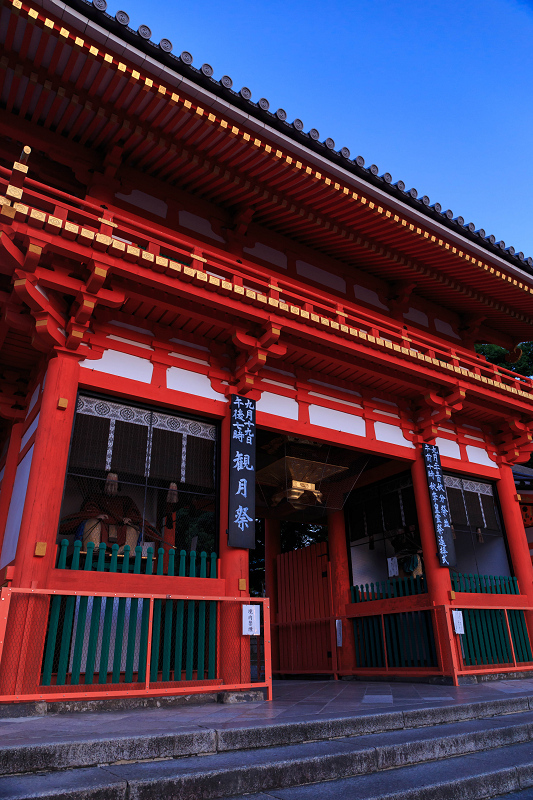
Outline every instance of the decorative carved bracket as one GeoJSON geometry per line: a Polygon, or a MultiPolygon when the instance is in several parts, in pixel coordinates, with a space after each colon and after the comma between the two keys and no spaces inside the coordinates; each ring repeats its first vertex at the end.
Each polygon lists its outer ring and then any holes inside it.
{"type": "Polygon", "coordinates": [[[392,317],[399,320],[403,319],[403,314],[408,311],[411,296],[413,291],[416,286],[416,283],[407,281],[399,281],[391,285],[391,292],[388,299],[388,303],[392,317]]]}
{"type": "Polygon", "coordinates": [[[35,320],[35,327],[32,342],[36,348],[42,351],[46,351],[54,346],[64,346],[66,341],[65,319],[64,310],[56,299],[39,284],[35,275],[21,270],[16,270],[14,274],[14,292],[20,300],[26,304],[35,320]]]}
{"type": "Polygon", "coordinates": [[[235,375],[237,392],[246,394],[254,388],[256,374],[266,363],[268,357],[278,358],[284,356],[287,350],[286,346],[277,343],[281,334],[281,328],[270,324],[267,329],[260,338],[256,338],[235,327],[232,334],[233,345],[240,351],[237,361],[235,375]]]}
{"type": "Polygon", "coordinates": [[[446,397],[441,396],[435,391],[430,391],[425,394],[419,407],[421,414],[417,421],[418,428],[422,441],[429,442],[437,437],[438,433],[438,425],[450,419],[453,413],[462,409],[464,400],[466,395],[466,391],[462,389],[457,389],[446,397]]]}
{"type": "Polygon", "coordinates": [[[473,347],[479,339],[479,333],[482,323],[486,320],[486,315],[479,315],[465,314],[462,318],[462,323],[460,330],[463,340],[468,347],[473,347]]]}
{"type": "Polygon", "coordinates": [[[17,372],[10,370],[4,370],[1,376],[0,405],[0,417],[8,420],[15,421],[24,418],[26,414],[27,394],[27,386],[25,381],[17,372]]]}
{"type": "Polygon", "coordinates": [[[533,449],[533,420],[524,422],[517,418],[512,418],[505,422],[496,439],[498,447],[498,462],[512,464],[522,463],[528,459],[533,449]]]}

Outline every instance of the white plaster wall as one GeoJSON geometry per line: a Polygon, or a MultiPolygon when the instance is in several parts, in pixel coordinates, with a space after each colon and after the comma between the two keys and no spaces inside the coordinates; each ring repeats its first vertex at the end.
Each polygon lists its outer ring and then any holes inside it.
{"type": "Polygon", "coordinates": [[[377,440],[405,447],[414,448],[414,444],[405,438],[401,427],[378,421],[374,423],[375,436],[377,440]]]}
{"type": "Polygon", "coordinates": [[[298,402],[294,399],[285,396],[263,391],[261,397],[256,406],[256,410],[262,412],[293,420],[298,420],[299,409],[298,402]]]}
{"type": "Polygon", "coordinates": [[[217,401],[224,400],[224,395],[214,391],[211,385],[211,381],[207,375],[198,373],[177,367],[169,367],[166,374],[167,388],[217,401]]]}
{"type": "Polygon", "coordinates": [[[84,368],[146,383],[150,383],[152,378],[153,370],[153,364],[147,359],[131,355],[115,350],[105,350],[101,359],[97,360],[86,359],[80,362],[80,366],[84,368]]]}
{"type": "Polygon", "coordinates": [[[259,242],[256,242],[253,247],[244,247],[242,252],[255,256],[260,259],[266,261],[286,270],[287,268],[287,256],[283,252],[266,245],[259,242]]]}
{"type": "Polygon", "coordinates": [[[29,426],[21,440],[21,444],[19,452],[23,450],[27,443],[30,439],[34,432],[37,430],[39,419],[40,414],[37,414],[30,426],[29,426]]]}
{"type": "Polygon", "coordinates": [[[168,211],[168,205],[161,199],[134,188],[129,195],[116,192],[115,197],[148,212],[166,219],[168,211]]]}
{"type": "Polygon", "coordinates": [[[380,308],[388,310],[387,306],[384,305],[380,300],[378,294],[374,291],[365,287],[358,285],[354,285],[354,293],[356,298],[362,301],[380,308]]]}
{"type": "Polygon", "coordinates": [[[484,448],[477,447],[473,445],[467,445],[466,447],[467,457],[470,462],[478,464],[492,467],[496,466],[495,462],[491,460],[487,452],[484,448]]]}
{"type": "Polygon", "coordinates": [[[439,449],[440,455],[456,459],[460,459],[460,449],[459,445],[455,442],[448,439],[443,438],[439,437],[440,438],[436,438],[435,442],[439,449]]]}
{"type": "Polygon", "coordinates": [[[458,339],[461,337],[456,333],[451,325],[447,322],[436,318],[434,321],[436,330],[448,336],[458,339]]]}
{"type": "Polygon", "coordinates": [[[309,405],[309,415],[311,424],[337,431],[351,434],[359,436],[365,436],[366,432],[365,420],[361,417],[316,405],[309,405]]]}
{"type": "Polygon", "coordinates": [[[195,232],[220,242],[224,242],[224,239],[213,231],[211,223],[209,220],[185,210],[181,210],[179,213],[179,224],[195,232]]]}
{"type": "Polygon", "coordinates": [[[411,321],[424,326],[428,326],[429,324],[428,316],[423,312],[410,306],[408,312],[403,315],[405,320],[411,321]]]}
{"type": "Polygon", "coordinates": [[[296,260],[296,268],[297,274],[315,281],[342,293],[346,293],[346,283],[344,279],[339,276],[301,260],[296,260]]]}
{"type": "Polygon", "coordinates": [[[38,399],[40,391],[40,383],[35,389],[30,400],[30,401],[26,415],[26,419],[28,417],[36,403],[38,399]]]}
{"type": "Polygon", "coordinates": [[[7,519],[0,561],[0,569],[12,562],[15,558],[28,483],[33,453],[33,445],[17,467],[7,519]]]}

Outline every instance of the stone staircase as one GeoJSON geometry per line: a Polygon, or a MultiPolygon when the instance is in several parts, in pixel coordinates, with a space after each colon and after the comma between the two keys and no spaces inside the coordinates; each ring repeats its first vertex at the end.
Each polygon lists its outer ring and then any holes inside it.
{"type": "Polygon", "coordinates": [[[508,795],[516,800],[533,799],[533,697],[526,696],[402,711],[390,711],[339,718],[291,722],[212,727],[154,733],[106,737],[104,730],[97,736],[64,736],[62,741],[47,742],[31,736],[29,725],[25,744],[0,743],[0,800],[52,799],[113,800],[210,800],[217,798],[256,800],[420,800],[474,800],[508,795]]]}

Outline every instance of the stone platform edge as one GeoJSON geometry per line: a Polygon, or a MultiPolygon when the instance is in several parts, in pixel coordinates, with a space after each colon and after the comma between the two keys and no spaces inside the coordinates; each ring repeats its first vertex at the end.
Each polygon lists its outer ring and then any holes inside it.
{"type": "Polygon", "coordinates": [[[147,708],[166,708],[201,705],[213,703],[223,703],[232,704],[244,702],[261,702],[266,698],[263,689],[244,691],[228,691],[199,694],[147,697],[102,698],[97,699],[77,700],[60,699],[56,701],[8,702],[0,703],[0,719],[43,716],[50,714],[94,712],[112,712],[120,710],[131,710],[147,708]]]}

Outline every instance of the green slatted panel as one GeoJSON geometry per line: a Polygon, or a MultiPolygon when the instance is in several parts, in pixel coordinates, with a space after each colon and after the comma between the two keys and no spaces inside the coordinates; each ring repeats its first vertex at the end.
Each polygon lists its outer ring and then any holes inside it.
{"type": "MultiPolygon", "coordinates": [[[[120,598],[118,603],[113,664],[112,682],[117,683],[120,681],[121,667],[125,629],[125,620],[126,598],[120,598]]],[[[130,545],[125,545],[122,566],[122,574],[129,574],[130,549],[130,545]]]]}
{"type": "MultiPolygon", "coordinates": [[[[76,596],[70,596],[66,598],[65,611],[57,675],[56,685],[65,685],[72,638],[73,625],[76,600],[76,596]]],[[[76,540],[74,544],[74,549],[72,561],[72,569],[79,569],[80,552],[82,544],[82,540],[76,540]]],[[[63,540],[62,545],[64,545],[69,540],[63,540]]]]}
{"type": "Polygon", "coordinates": [[[414,611],[394,614],[384,615],[385,640],[387,649],[387,660],[390,667],[397,668],[437,667],[437,662],[431,611],[414,611]]]}
{"type": "MultiPolygon", "coordinates": [[[[208,679],[214,679],[216,675],[216,638],[217,616],[217,601],[209,601],[209,645],[208,668],[208,679]]],[[[215,553],[211,553],[210,578],[217,578],[217,558],[215,553]]]]}
{"type": "Polygon", "coordinates": [[[384,656],[383,639],[380,616],[373,616],[353,619],[356,650],[357,666],[362,667],[378,668],[385,666],[384,656]]]}
{"type": "MultiPolygon", "coordinates": [[[[80,681],[80,675],[85,629],[88,601],[88,597],[82,596],[79,600],[77,623],[76,624],[76,635],[74,649],[71,677],[71,684],[78,685],[80,681]]],[[[85,560],[84,571],[91,571],[94,552],[94,542],[88,542],[85,560]]]]}
{"type": "MultiPolygon", "coordinates": [[[[172,642],[173,600],[167,600],[165,603],[164,628],[163,645],[162,670],[162,681],[170,681],[172,642]]],[[[168,565],[167,574],[174,577],[175,563],[175,549],[170,549],[168,556],[168,565]]]]}
{"type": "MultiPolygon", "coordinates": [[[[101,647],[99,675],[99,684],[107,684],[109,654],[114,604],[114,598],[109,597],[104,599],[105,607],[101,647]]],[[[119,546],[115,543],[112,547],[112,553],[109,571],[113,573],[117,571],[117,559],[119,546]]]]}
{"type": "Polygon", "coordinates": [[[522,663],[532,661],[532,651],[525,616],[524,610],[507,610],[515,654],[516,661],[522,663]]]}
{"type": "MultiPolygon", "coordinates": [[[[496,664],[503,664],[508,665],[512,663],[512,654],[505,617],[505,611],[501,609],[463,609],[463,616],[465,631],[461,636],[464,654],[464,662],[466,666],[488,666],[496,664]]],[[[522,631],[514,628],[517,617],[512,616],[512,625],[511,616],[518,612],[511,612],[509,612],[509,623],[515,648],[520,647],[523,641],[521,637],[522,631]]],[[[528,654],[526,649],[520,653],[528,654]]]]}
{"type": "MultiPolygon", "coordinates": [[[[203,680],[205,671],[205,649],[206,605],[205,601],[198,601],[198,646],[197,669],[197,680],[203,680]]],[[[207,553],[203,550],[200,555],[200,578],[205,578],[207,575],[207,553]]]]}
{"type": "MultiPolygon", "coordinates": [[[[131,683],[133,680],[133,673],[135,653],[135,644],[137,623],[138,603],[138,598],[131,598],[130,603],[127,646],[125,676],[125,683],[131,683]]],[[[133,574],[140,574],[142,554],[142,548],[139,544],[135,549],[135,558],[133,570],[133,574]]]]}
{"type": "MultiPolygon", "coordinates": [[[[193,676],[194,658],[195,630],[195,601],[188,601],[187,606],[187,631],[186,654],[186,680],[192,680],[193,676]]],[[[190,551],[190,562],[189,577],[196,577],[196,551],[190,551]]]]}
{"type": "MultiPolygon", "coordinates": [[[[100,624],[100,617],[102,602],[102,597],[92,597],[91,617],[89,637],[87,649],[85,677],[84,682],[87,686],[94,682],[94,675],[96,654],[100,624]]],[[[104,572],[105,562],[106,544],[101,542],[98,549],[97,572],[104,572]]]]}
{"type": "Polygon", "coordinates": [[[451,572],[452,589],[457,592],[500,594],[513,594],[517,595],[520,593],[517,579],[515,577],[486,575],[476,575],[451,572]]]}
{"type": "Polygon", "coordinates": [[[385,582],[365,584],[358,585],[351,587],[352,602],[361,602],[422,594],[427,593],[427,584],[425,575],[420,575],[415,578],[411,577],[390,579],[385,582]]]}
{"type": "MultiPolygon", "coordinates": [[[[175,628],[176,632],[175,639],[175,652],[174,681],[182,681],[183,655],[184,621],[184,600],[178,600],[176,606],[176,623],[175,628]]],[[[179,572],[179,576],[186,576],[186,551],[181,549],[180,553],[179,572]]]]}
{"type": "MultiPolygon", "coordinates": [[[[152,632],[151,661],[150,659],[150,682],[156,682],[158,677],[160,648],[160,633],[161,625],[162,603],[162,599],[155,599],[153,605],[152,632]]],[[[165,552],[163,547],[158,549],[157,575],[163,575],[164,559],[165,552]]]]}
{"type": "MultiPolygon", "coordinates": [[[[57,595],[52,598],[49,619],[47,638],[44,658],[43,663],[43,669],[42,686],[49,686],[51,683],[51,679],[57,638],[62,598],[57,595]]],[[[59,554],[58,568],[65,568],[68,542],[65,538],[61,543],[59,554]]]]}
{"type": "MultiPolygon", "coordinates": [[[[142,603],[141,626],[139,648],[139,662],[137,682],[145,682],[146,678],[146,667],[149,625],[150,603],[150,598],[145,598],[140,602],[142,603]]],[[[154,551],[153,547],[148,547],[147,551],[146,566],[146,575],[153,575],[153,570],[154,551]]]]}
{"type": "MultiPolygon", "coordinates": [[[[109,678],[113,684],[121,683],[122,661],[125,656],[124,683],[133,683],[139,615],[139,599],[142,604],[137,682],[146,680],[146,651],[148,632],[150,600],[145,598],[63,597],[58,595],[52,599],[48,634],[43,659],[43,680],[51,684],[53,667],[58,663],[57,685],[67,685],[69,660],[72,659],[71,684],[80,684],[81,668],[86,647],[84,683],[105,685],[109,678]],[[129,620],[125,622],[129,604],[129,620]]],[[[218,601],[168,601],[156,599],[153,606],[150,682],[164,681],[181,680],[184,667],[186,680],[216,678],[217,627],[218,601]]],[[[153,550],[149,547],[147,557],[143,559],[140,545],[135,550],[135,563],[131,565],[131,551],[127,545],[120,560],[118,544],[114,544],[109,555],[105,542],[97,546],[98,556],[95,564],[95,545],[88,542],[86,555],[81,552],[82,543],[77,539],[69,569],[79,570],[81,557],[85,555],[83,570],[128,574],[153,574],[155,564],[153,550]]],[[[196,566],[196,553],[190,552],[188,575],[195,577],[217,579],[217,553],[200,553],[199,571],[196,566]]],[[[374,623],[368,623],[365,629],[368,657],[373,664],[383,660],[383,645],[381,633],[374,623]]],[[[176,550],[168,552],[168,575],[187,575],[187,553],[181,550],[179,566],[175,564],[176,550]]],[[[67,569],[68,539],[60,543],[57,568],[67,569]]],[[[373,584],[368,588],[369,596],[380,599],[387,594],[385,584],[373,584]]],[[[162,548],[158,551],[156,575],[163,575],[165,554],[162,548]]]]}

